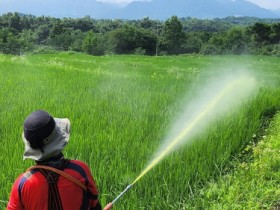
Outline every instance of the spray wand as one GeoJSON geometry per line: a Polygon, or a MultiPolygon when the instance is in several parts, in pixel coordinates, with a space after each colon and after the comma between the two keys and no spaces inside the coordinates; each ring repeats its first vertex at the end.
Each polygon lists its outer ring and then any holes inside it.
{"type": "Polygon", "coordinates": [[[112,202],[113,205],[121,196],[133,186],[133,184],[131,184],[127,186],[124,191],[119,194],[112,202]]]}

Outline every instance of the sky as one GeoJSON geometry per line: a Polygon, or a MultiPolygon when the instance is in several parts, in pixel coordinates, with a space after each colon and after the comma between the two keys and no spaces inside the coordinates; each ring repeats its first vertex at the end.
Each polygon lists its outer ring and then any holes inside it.
{"type": "MultiPolygon", "coordinates": [[[[254,3],[261,7],[272,10],[276,9],[280,9],[280,0],[245,0],[254,3]]],[[[109,3],[116,4],[122,6],[124,6],[134,1],[153,1],[151,0],[96,0],[96,1],[109,3]]],[[[0,0],[0,4],[1,2],[1,1],[5,2],[6,1],[10,1],[8,0],[0,0]]]]}
{"type": "Polygon", "coordinates": [[[107,3],[109,3],[121,5],[126,5],[134,1],[152,1],[150,0],[95,0],[97,1],[107,3]]]}
{"type": "MultiPolygon", "coordinates": [[[[261,7],[268,9],[280,9],[280,0],[245,0],[254,3],[261,7]]],[[[96,1],[111,3],[122,5],[124,5],[130,3],[134,1],[150,1],[148,0],[98,0],[96,1]]]]}

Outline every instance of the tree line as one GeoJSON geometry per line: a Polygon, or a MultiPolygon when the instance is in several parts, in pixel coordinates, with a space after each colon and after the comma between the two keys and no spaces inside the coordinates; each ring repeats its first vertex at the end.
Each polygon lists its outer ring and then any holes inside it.
{"type": "Polygon", "coordinates": [[[31,52],[36,53],[48,52],[53,50],[85,52],[92,55],[119,54],[171,55],[195,53],[206,54],[249,54],[280,55],[280,23],[279,19],[263,19],[248,17],[229,17],[222,19],[203,20],[189,17],[185,18],[180,18],[173,16],[164,21],[152,20],[147,17],[140,20],[127,20],[93,19],[88,16],[81,18],[57,18],[42,16],[38,17],[31,15],[25,15],[17,13],[7,13],[0,16],[0,53],[15,54],[19,54],[31,52]]]}

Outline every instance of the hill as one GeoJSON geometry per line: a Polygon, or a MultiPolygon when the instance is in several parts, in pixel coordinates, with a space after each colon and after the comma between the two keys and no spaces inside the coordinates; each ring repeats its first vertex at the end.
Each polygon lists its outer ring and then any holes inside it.
{"type": "Polygon", "coordinates": [[[142,2],[138,1],[133,2],[123,7],[117,6],[112,4],[91,0],[73,0],[69,1],[65,0],[58,1],[52,0],[41,2],[34,0],[19,1],[15,0],[8,1],[0,1],[0,14],[8,12],[17,12],[39,16],[66,17],[83,17],[87,15],[97,19],[141,19],[145,17],[149,17],[153,19],[159,19],[163,20],[175,15],[179,17],[188,17],[208,19],[211,18],[223,18],[229,16],[246,16],[262,18],[275,18],[279,17],[279,13],[265,9],[245,0],[173,0],[172,2],[164,0],[154,0],[142,2]]]}
{"type": "Polygon", "coordinates": [[[254,4],[244,0],[199,0],[194,1],[192,0],[173,0],[171,4],[164,0],[154,0],[149,2],[134,2],[130,4],[125,7],[118,10],[115,14],[111,14],[111,17],[121,17],[127,19],[140,19],[146,16],[155,19],[165,19],[170,17],[174,15],[181,17],[209,18],[221,18],[229,16],[247,16],[263,18],[274,18],[278,16],[275,13],[269,10],[260,7],[254,4]]]}

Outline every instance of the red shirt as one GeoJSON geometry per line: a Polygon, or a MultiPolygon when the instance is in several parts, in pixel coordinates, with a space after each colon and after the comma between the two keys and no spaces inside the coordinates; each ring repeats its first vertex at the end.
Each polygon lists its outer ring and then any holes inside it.
{"type": "MultiPolygon", "coordinates": [[[[98,198],[98,191],[94,180],[92,176],[88,166],[84,163],[80,161],[75,160],[71,160],[63,171],[68,174],[72,176],[84,184],[87,188],[87,193],[84,193],[83,189],[79,186],[63,176],[59,176],[57,183],[63,209],[68,210],[76,210],[81,209],[82,205],[86,207],[82,209],[101,209],[98,198]]],[[[31,171],[26,173],[22,174],[18,177],[13,185],[8,205],[7,206],[7,210],[48,210],[48,193],[49,185],[46,179],[42,173],[37,169],[32,169],[31,171]]]]}

